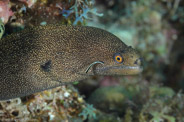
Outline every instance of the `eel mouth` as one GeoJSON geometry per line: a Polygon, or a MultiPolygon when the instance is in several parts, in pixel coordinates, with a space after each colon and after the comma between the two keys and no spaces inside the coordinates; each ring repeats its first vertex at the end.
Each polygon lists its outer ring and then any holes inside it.
{"type": "Polygon", "coordinates": [[[95,70],[96,73],[99,74],[113,74],[117,75],[115,74],[120,75],[135,75],[141,73],[143,71],[143,67],[141,66],[128,66],[124,65],[122,66],[116,66],[102,67],[97,67],[95,70]]]}

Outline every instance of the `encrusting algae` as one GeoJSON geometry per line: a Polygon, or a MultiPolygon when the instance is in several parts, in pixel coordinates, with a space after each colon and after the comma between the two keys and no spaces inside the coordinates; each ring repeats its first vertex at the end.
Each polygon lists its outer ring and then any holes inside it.
{"type": "MultiPolygon", "coordinates": [[[[83,112],[83,109],[87,109],[85,108],[89,105],[84,101],[82,96],[78,95],[78,92],[71,86],[65,87],[67,86],[63,86],[54,89],[45,91],[39,94],[36,94],[33,96],[26,97],[13,99],[8,101],[1,102],[0,105],[0,120],[3,121],[54,121],[68,121],[68,120],[72,121],[77,120],[82,121],[82,119],[83,115],[79,116],[79,114],[83,112]]],[[[94,110],[93,113],[86,113],[85,117],[86,116],[95,114],[94,110]]]]}

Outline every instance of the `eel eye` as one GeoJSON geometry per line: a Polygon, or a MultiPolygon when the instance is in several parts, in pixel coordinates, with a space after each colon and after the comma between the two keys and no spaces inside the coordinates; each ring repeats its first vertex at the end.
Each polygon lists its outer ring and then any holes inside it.
{"type": "Polygon", "coordinates": [[[122,63],[123,61],[123,57],[118,53],[117,52],[114,56],[114,60],[118,63],[122,63]]]}

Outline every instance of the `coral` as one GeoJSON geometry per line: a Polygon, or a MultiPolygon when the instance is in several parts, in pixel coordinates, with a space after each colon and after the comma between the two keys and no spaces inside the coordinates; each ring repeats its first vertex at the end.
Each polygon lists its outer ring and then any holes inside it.
{"type": "Polygon", "coordinates": [[[19,98],[15,99],[13,99],[8,101],[2,102],[0,102],[0,121],[25,121],[30,118],[28,118],[28,117],[30,113],[27,109],[27,106],[24,104],[23,106],[21,99],[19,98]]]}
{"type": "Polygon", "coordinates": [[[0,102],[0,120],[3,121],[17,120],[20,121],[35,121],[39,120],[44,121],[61,121],[59,120],[66,121],[75,118],[81,121],[82,121],[81,112],[83,113],[87,111],[89,113],[85,113],[90,117],[94,117],[96,115],[91,112],[95,110],[96,109],[92,109],[92,107],[86,104],[84,100],[72,86],[70,87],[63,86],[57,88],[32,95],[28,97],[13,99],[9,101],[0,102]]]}
{"type": "Polygon", "coordinates": [[[79,115],[80,116],[82,116],[85,121],[87,118],[92,119],[96,119],[96,113],[95,112],[96,110],[93,106],[93,105],[86,104],[86,106],[83,110],[79,115]]]}
{"type": "Polygon", "coordinates": [[[11,9],[10,10],[11,5],[9,0],[1,0],[0,3],[0,17],[2,21],[2,22],[6,24],[11,16],[14,14],[11,9]]]}
{"type": "Polygon", "coordinates": [[[141,81],[139,82],[135,80],[131,82],[132,83],[126,81],[122,82],[122,85],[128,89],[128,91],[130,91],[134,93],[137,93],[132,99],[133,106],[130,107],[126,109],[126,111],[125,115],[127,115],[129,119],[133,120],[133,121],[137,119],[138,120],[141,122],[145,122],[150,121],[152,122],[157,121],[169,121],[173,122],[178,121],[183,121],[183,115],[182,111],[184,110],[184,103],[182,100],[184,96],[181,92],[177,93],[174,92],[171,88],[167,87],[159,86],[160,85],[155,85],[152,83],[146,83],[145,81],[141,81]],[[130,111],[134,112],[132,113],[134,114],[129,114],[130,111]],[[140,108],[140,110],[136,109],[139,108],[140,108]]]}
{"type": "Polygon", "coordinates": [[[161,121],[167,120],[167,121],[171,122],[175,122],[175,118],[171,116],[165,115],[163,113],[155,112],[150,112],[150,113],[153,117],[150,121],[150,122],[161,121]]]}
{"type": "Polygon", "coordinates": [[[169,87],[164,86],[157,84],[154,83],[156,82],[148,82],[145,80],[141,79],[138,81],[137,79],[130,77],[124,77],[120,82],[118,86],[110,86],[97,88],[95,91],[93,91],[87,101],[91,104],[93,104],[96,108],[97,110],[96,115],[96,119],[92,119],[88,120],[91,122],[100,121],[106,121],[108,122],[113,121],[122,122],[120,121],[132,122],[130,121],[149,122],[147,121],[154,122],[159,120],[162,121],[167,121],[174,122],[179,121],[179,122],[184,120],[184,116],[183,112],[184,108],[184,103],[183,101],[184,97],[183,93],[179,92],[177,93],[172,89],[169,87]],[[121,118],[122,119],[117,119],[117,118],[121,118]]]}
{"type": "Polygon", "coordinates": [[[26,3],[29,8],[31,8],[37,1],[38,0],[18,0],[25,3],[25,5],[26,3]]]}
{"type": "Polygon", "coordinates": [[[93,0],[84,0],[86,1],[80,0],[70,0],[72,1],[58,0],[51,1],[45,0],[30,0],[6,1],[4,0],[0,2],[0,16],[2,19],[4,23],[10,22],[8,24],[12,26],[30,26],[35,25],[56,24],[71,24],[75,25],[80,24],[84,24],[86,19],[87,20],[91,19],[87,16],[90,14],[94,14],[98,16],[102,16],[104,14],[101,14],[97,13],[97,9],[93,8],[95,1],[93,0]]]}
{"type": "Polygon", "coordinates": [[[88,6],[90,6],[94,5],[95,2],[93,1],[95,0],[91,0],[90,2],[87,0],[83,1],[79,0],[75,0],[75,4],[68,10],[63,9],[62,12],[64,17],[67,18],[71,15],[69,14],[75,13],[75,18],[76,18],[74,22],[73,21],[73,25],[77,25],[78,22],[83,23],[84,19],[91,19],[88,17],[88,13],[90,13],[94,14],[98,16],[103,16],[103,14],[101,14],[97,13],[97,9],[93,8],[93,9],[88,6]],[[78,10],[79,6],[80,7],[82,11],[81,13],[79,8],[78,10]]]}
{"type": "Polygon", "coordinates": [[[152,99],[152,98],[144,105],[142,110],[140,114],[141,115],[143,116],[144,115],[145,117],[140,120],[143,121],[141,120],[147,121],[146,116],[147,116],[151,115],[153,117],[149,120],[152,122],[157,121],[168,121],[173,122],[178,121],[182,121],[184,120],[182,112],[183,110],[183,102],[182,100],[184,96],[180,93],[179,93],[177,94],[176,94],[172,97],[167,97],[152,99]]]}
{"type": "Polygon", "coordinates": [[[120,114],[124,112],[124,111],[128,106],[129,101],[130,103],[132,96],[133,98],[133,94],[125,89],[124,87],[118,86],[110,86],[106,87],[101,87],[95,90],[90,96],[87,101],[92,104],[97,108],[104,112],[109,113],[113,111],[113,112],[120,113],[120,114]]]}

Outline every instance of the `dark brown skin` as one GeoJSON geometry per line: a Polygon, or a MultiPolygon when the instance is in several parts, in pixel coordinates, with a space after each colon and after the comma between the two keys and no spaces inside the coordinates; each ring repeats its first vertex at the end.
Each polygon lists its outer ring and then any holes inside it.
{"type": "Polygon", "coordinates": [[[137,74],[141,71],[140,62],[140,58],[136,51],[132,48],[127,46],[119,39],[115,36],[108,32],[97,28],[92,27],[76,26],[77,27],[69,26],[60,26],[49,25],[45,26],[42,26],[26,29],[22,31],[8,36],[0,40],[0,100],[5,100],[13,98],[20,97],[32,94],[38,92],[56,87],[72,81],[79,81],[89,77],[91,75],[126,75],[137,74]],[[121,56],[123,60],[120,63],[116,61],[115,57],[117,54],[121,56]]]}

